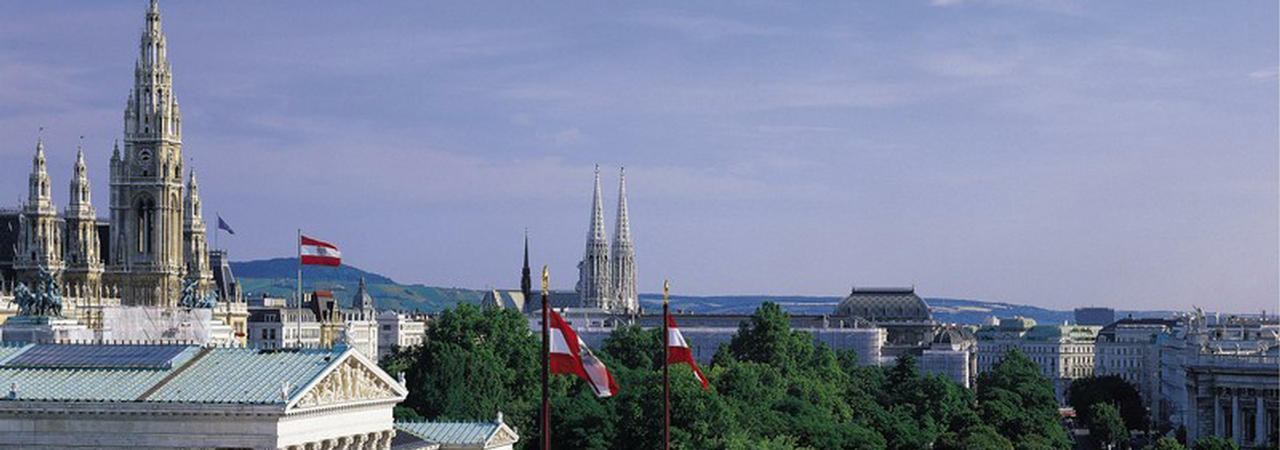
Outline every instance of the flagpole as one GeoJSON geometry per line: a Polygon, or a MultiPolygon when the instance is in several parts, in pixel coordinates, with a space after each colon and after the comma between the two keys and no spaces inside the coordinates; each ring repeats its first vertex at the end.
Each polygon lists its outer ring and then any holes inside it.
{"type": "Polygon", "coordinates": [[[297,251],[297,276],[296,313],[297,322],[296,325],[296,337],[299,349],[303,346],[301,333],[302,329],[302,285],[301,241],[301,233],[300,228],[297,231],[297,239],[296,243],[297,251]]]}
{"type": "Polygon", "coordinates": [[[542,388],[542,406],[541,423],[542,441],[541,450],[550,450],[550,419],[549,396],[549,354],[550,344],[549,321],[548,289],[549,285],[549,271],[544,264],[542,276],[542,372],[541,376],[542,388]]]}
{"type": "MultiPolygon", "coordinates": [[[[220,231],[221,227],[219,222],[218,226],[215,226],[215,250],[220,249],[219,243],[220,231]]],[[[215,215],[221,222],[220,214],[215,211],[215,215]]]]}
{"type": "Polygon", "coordinates": [[[662,356],[663,378],[664,412],[664,422],[663,433],[664,443],[663,450],[670,450],[670,398],[668,352],[670,352],[669,307],[669,280],[664,280],[663,289],[663,349],[662,356]]]}

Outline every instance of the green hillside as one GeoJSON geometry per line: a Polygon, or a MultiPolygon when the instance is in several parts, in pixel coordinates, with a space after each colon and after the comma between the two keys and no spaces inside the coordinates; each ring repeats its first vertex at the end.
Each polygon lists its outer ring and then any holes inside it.
{"type": "MultiPolygon", "coordinates": [[[[349,305],[352,297],[356,292],[360,278],[364,277],[369,294],[374,298],[378,308],[405,311],[435,312],[460,303],[480,303],[485,292],[475,290],[399,284],[387,277],[350,266],[344,265],[336,268],[313,266],[305,267],[303,275],[304,291],[319,289],[332,290],[343,305],[349,305]]],[[[246,295],[259,295],[264,292],[272,296],[291,297],[296,290],[297,258],[277,258],[273,259],[231,263],[232,270],[242,284],[242,288],[246,295]]]]}

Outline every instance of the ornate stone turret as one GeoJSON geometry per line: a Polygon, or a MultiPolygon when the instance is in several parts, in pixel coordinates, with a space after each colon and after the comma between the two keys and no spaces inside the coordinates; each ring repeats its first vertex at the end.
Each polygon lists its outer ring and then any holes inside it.
{"type": "Polygon", "coordinates": [[[610,276],[609,253],[608,241],[605,232],[601,196],[599,169],[597,165],[595,176],[591,224],[588,233],[585,254],[578,266],[580,272],[578,284],[576,289],[579,294],[582,307],[609,309],[612,300],[611,290],[612,284],[610,276]]]}
{"type": "Polygon", "coordinates": [[[101,280],[104,269],[101,258],[95,211],[91,201],[91,190],[82,148],[78,149],[73,178],[70,184],[70,199],[64,214],[66,226],[67,242],[65,254],[66,269],[63,278],[64,284],[69,290],[71,294],[80,297],[98,297],[101,291],[101,280]]]}
{"type": "Polygon", "coordinates": [[[186,270],[185,279],[189,282],[196,281],[195,290],[203,295],[210,288],[213,277],[209,259],[209,250],[207,244],[206,227],[202,217],[202,206],[199,196],[199,189],[194,168],[190,173],[184,204],[183,236],[184,254],[184,259],[186,263],[186,270]]]}
{"type": "Polygon", "coordinates": [[[120,286],[122,302],[127,305],[175,306],[179,298],[183,277],[186,273],[183,243],[184,224],[181,125],[178,103],[172,89],[172,73],[167,57],[167,45],[157,3],[153,0],[146,14],[146,27],[140,39],[139,56],[135,68],[135,83],[124,112],[124,151],[119,157],[113,154],[111,166],[111,257],[107,269],[107,283],[120,286]]]}
{"type": "Polygon", "coordinates": [[[611,274],[613,278],[612,290],[614,298],[612,309],[616,312],[624,312],[630,314],[639,313],[639,305],[637,293],[634,246],[631,236],[628,215],[625,179],[625,169],[621,169],[615,232],[612,247],[611,274]]]}
{"type": "Polygon", "coordinates": [[[41,271],[46,271],[58,277],[64,267],[62,256],[62,225],[59,220],[51,195],[51,183],[47,171],[43,141],[38,140],[29,181],[29,197],[19,217],[19,231],[18,241],[15,247],[14,267],[18,280],[30,285],[38,280],[41,271]]]}

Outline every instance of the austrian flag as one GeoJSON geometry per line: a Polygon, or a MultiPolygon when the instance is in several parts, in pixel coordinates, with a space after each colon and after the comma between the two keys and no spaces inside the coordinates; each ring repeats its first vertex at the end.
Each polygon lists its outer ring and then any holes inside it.
{"type": "Polygon", "coordinates": [[[335,245],[304,236],[300,236],[300,256],[301,264],[310,265],[341,266],[341,255],[339,250],[335,245]]]}
{"type": "Polygon", "coordinates": [[[549,330],[550,339],[549,352],[549,372],[553,373],[577,375],[587,381],[592,389],[598,397],[609,397],[618,393],[619,389],[611,374],[603,363],[596,358],[585,344],[560,316],[556,311],[550,310],[549,330]]]}
{"type": "Polygon", "coordinates": [[[696,378],[705,389],[709,390],[709,385],[708,380],[698,368],[695,363],[690,347],[687,342],[683,337],[671,315],[667,315],[668,337],[667,360],[667,364],[687,363],[691,368],[696,378]]]}

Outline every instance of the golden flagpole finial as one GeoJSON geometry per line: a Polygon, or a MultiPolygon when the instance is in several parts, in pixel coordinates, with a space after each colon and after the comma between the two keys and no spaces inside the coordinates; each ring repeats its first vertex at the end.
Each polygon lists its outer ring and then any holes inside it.
{"type": "Polygon", "coordinates": [[[549,272],[548,267],[544,265],[542,273],[542,281],[541,279],[542,292],[544,295],[548,293],[549,289],[549,272]]]}
{"type": "Polygon", "coordinates": [[[663,289],[663,301],[666,305],[669,301],[668,297],[669,295],[669,280],[664,280],[663,289]]]}

